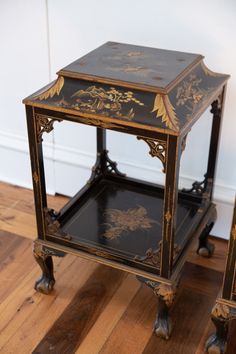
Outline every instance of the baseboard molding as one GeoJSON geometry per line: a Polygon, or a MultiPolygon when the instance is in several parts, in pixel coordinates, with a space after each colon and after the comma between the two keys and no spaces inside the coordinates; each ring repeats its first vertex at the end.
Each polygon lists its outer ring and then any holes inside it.
{"type": "MultiPolygon", "coordinates": [[[[44,150],[47,190],[49,194],[59,193],[71,196],[79,189],[90,176],[91,167],[94,163],[96,157],[91,153],[59,145],[54,145],[51,143],[44,143],[44,150]],[[70,178],[70,184],[65,187],[64,178],[70,178]]],[[[28,141],[26,137],[11,134],[4,132],[0,132],[0,151],[1,161],[0,180],[12,184],[28,188],[32,188],[31,175],[29,159],[28,141]]],[[[213,198],[217,205],[218,213],[218,217],[217,222],[212,232],[216,236],[223,238],[228,238],[231,222],[234,196],[236,187],[217,182],[214,189],[214,194],[213,198]]],[[[158,183],[163,183],[164,179],[162,171],[146,165],[132,163],[132,161],[125,160],[119,156],[112,156],[112,158],[118,162],[120,171],[127,173],[130,176],[158,183]]],[[[180,177],[180,187],[185,186],[190,187],[195,180],[202,180],[201,176],[196,177],[185,175],[180,177]]]]}

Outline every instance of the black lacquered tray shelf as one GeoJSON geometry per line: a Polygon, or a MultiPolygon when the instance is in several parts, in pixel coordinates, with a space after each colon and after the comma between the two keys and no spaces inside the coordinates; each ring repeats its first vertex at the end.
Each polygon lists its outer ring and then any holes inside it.
{"type": "MultiPolygon", "coordinates": [[[[163,205],[164,187],[151,184],[146,184],[133,179],[118,177],[108,176],[93,183],[79,199],[75,198],[70,201],[70,206],[64,208],[59,219],[61,224],[60,233],[55,236],[51,235],[46,236],[47,240],[77,249],[103,257],[148,271],[159,274],[160,256],[160,245],[162,237],[162,227],[163,205]]],[[[201,203],[189,200],[189,196],[180,192],[178,200],[177,211],[176,236],[174,248],[174,263],[178,258],[191,237],[202,215],[201,203]]]]}

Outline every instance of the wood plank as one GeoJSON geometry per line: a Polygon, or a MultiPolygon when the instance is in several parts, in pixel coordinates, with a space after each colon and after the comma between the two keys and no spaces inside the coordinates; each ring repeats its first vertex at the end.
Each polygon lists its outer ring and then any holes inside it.
{"type": "Polygon", "coordinates": [[[74,297],[63,313],[53,325],[49,331],[38,345],[33,351],[33,353],[74,353],[93,325],[106,305],[117,290],[126,274],[120,271],[103,266],[99,266],[90,277],[74,297]]]}
{"type": "MultiPolygon", "coordinates": [[[[173,324],[173,331],[169,341],[164,341],[154,335],[150,339],[145,348],[142,354],[151,354],[158,350],[159,353],[173,354],[173,344],[174,346],[175,354],[194,353],[204,333],[209,320],[211,309],[215,303],[215,299],[221,286],[222,276],[220,272],[209,270],[200,266],[187,263],[184,268],[183,275],[176,301],[172,309],[171,313],[173,324]],[[210,278],[212,281],[208,282],[210,278]]],[[[203,348],[200,349],[204,352],[203,348]]]]}
{"type": "Polygon", "coordinates": [[[29,280],[27,276],[8,298],[8,299],[1,304],[0,309],[1,313],[0,342],[0,347],[3,352],[10,353],[14,353],[17,347],[17,353],[21,353],[32,352],[33,347],[37,344],[58,317],[64,310],[78,289],[85,281],[96,267],[96,265],[73,256],[67,256],[62,259],[55,258],[55,274],[58,279],[53,293],[48,296],[38,293],[33,289],[33,285],[40,272],[38,265],[35,264],[36,272],[31,270],[29,280]],[[81,272],[78,278],[78,268],[81,272]]]}
{"type": "Polygon", "coordinates": [[[111,333],[113,329],[121,318],[127,307],[132,300],[136,293],[140,287],[139,283],[133,275],[128,275],[124,280],[108,304],[98,318],[86,336],[77,350],[75,354],[96,354],[99,352],[111,333]]]}

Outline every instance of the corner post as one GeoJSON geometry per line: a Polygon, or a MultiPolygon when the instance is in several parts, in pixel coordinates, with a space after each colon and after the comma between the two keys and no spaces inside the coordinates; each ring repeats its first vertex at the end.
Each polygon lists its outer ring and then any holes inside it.
{"type": "Polygon", "coordinates": [[[44,239],[45,235],[44,211],[47,206],[47,202],[45,180],[42,143],[41,137],[39,140],[38,127],[36,119],[34,112],[34,108],[30,106],[26,106],[27,126],[28,130],[28,134],[29,146],[31,163],[33,186],[36,215],[37,226],[38,236],[39,239],[44,239]]]}
{"type": "Polygon", "coordinates": [[[208,193],[210,201],[212,199],[213,187],[214,186],[215,174],[217,159],[219,143],[223,113],[225,100],[226,90],[226,85],[225,85],[217,99],[212,102],[211,107],[211,112],[213,115],[210,143],[209,150],[207,170],[206,177],[206,186],[205,188],[208,193]]]}
{"type": "Polygon", "coordinates": [[[160,276],[168,279],[170,277],[171,273],[173,258],[174,241],[176,228],[176,215],[178,192],[179,168],[180,164],[181,150],[181,142],[179,136],[168,135],[167,140],[166,163],[166,175],[165,184],[164,201],[162,223],[162,246],[161,253],[160,276]]]}

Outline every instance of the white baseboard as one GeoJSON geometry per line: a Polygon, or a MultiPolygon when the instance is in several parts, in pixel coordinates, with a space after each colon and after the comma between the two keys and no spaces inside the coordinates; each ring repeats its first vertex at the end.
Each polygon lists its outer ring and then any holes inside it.
{"type": "MultiPolygon", "coordinates": [[[[91,172],[91,167],[94,163],[96,157],[91,153],[59,145],[54,145],[51,143],[44,143],[44,150],[47,192],[50,194],[61,193],[69,196],[73,196],[89,177],[91,172]],[[66,184],[63,182],[67,180],[66,184]]],[[[1,161],[0,180],[5,182],[24,187],[32,188],[30,165],[29,159],[28,142],[26,137],[0,132],[0,153],[1,161]]],[[[236,187],[227,185],[216,181],[213,198],[217,205],[218,213],[218,218],[212,233],[216,236],[228,239],[230,230],[234,196],[236,187]]],[[[118,163],[120,171],[127,173],[127,175],[149,181],[159,183],[164,181],[163,173],[161,171],[146,165],[136,164],[118,156],[111,156],[118,163]]],[[[188,187],[196,180],[201,180],[202,177],[185,176],[180,176],[180,187],[184,186],[188,187]]]]}

